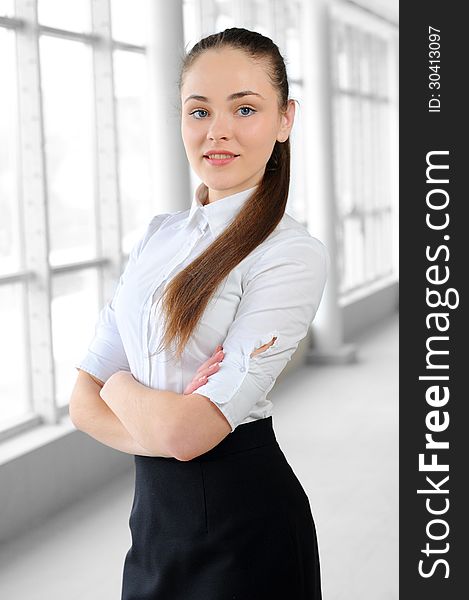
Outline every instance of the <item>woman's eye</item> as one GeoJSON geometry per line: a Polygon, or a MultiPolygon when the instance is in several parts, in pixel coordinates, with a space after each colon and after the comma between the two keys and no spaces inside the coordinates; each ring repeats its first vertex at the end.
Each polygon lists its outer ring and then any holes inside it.
{"type": "MultiPolygon", "coordinates": [[[[203,109],[198,109],[189,114],[191,115],[195,115],[193,114],[203,112],[207,113],[207,111],[203,109]]],[[[201,118],[199,117],[194,117],[197,118],[201,118]]]]}
{"type": "MultiPolygon", "coordinates": [[[[208,111],[204,109],[197,109],[190,113],[189,112],[190,115],[199,120],[205,118],[205,116],[204,115],[200,116],[196,116],[195,117],[196,113],[208,113],[208,111]]],[[[242,116],[249,116],[257,111],[247,106],[243,106],[238,109],[238,111],[244,111],[242,110],[252,111],[247,113],[242,113],[242,116]]]]}
{"type": "MultiPolygon", "coordinates": [[[[252,112],[253,113],[257,112],[256,111],[250,107],[246,106],[243,106],[242,108],[241,106],[239,110],[242,110],[247,109],[247,110],[252,112]]],[[[251,113],[247,113],[249,114],[244,113],[243,116],[250,116],[251,113]]]]}

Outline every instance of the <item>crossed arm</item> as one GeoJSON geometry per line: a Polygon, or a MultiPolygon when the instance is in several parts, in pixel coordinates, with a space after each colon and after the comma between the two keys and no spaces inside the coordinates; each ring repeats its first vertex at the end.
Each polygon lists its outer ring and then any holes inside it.
{"type": "Polygon", "coordinates": [[[100,391],[103,386],[103,382],[97,379],[85,371],[79,370],[69,403],[69,415],[76,428],[86,433],[103,444],[120,451],[130,454],[135,454],[149,456],[155,455],[139,443],[130,433],[118,417],[100,397],[100,391]]]}
{"type": "Polygon", "coordinates": [[[114,374],[104,383],[84,371],[80,370],[69,404],[70,417],[76,428],[86,433],[98,441],[115,449],[135,455],[173,457],[179,460],[188,460],[205,452],[219,443],[232,429],[221,412],[207,397],[196,394],[184,395],[169,391],[157,390],[142,385],[127,371],[119,371],[114,374]]]}
{"type": "MultiPolygon", "coordinates": [[[[192,381],[187,387],[184,394],[149,388],[140,383],[127,371],[117,371],[105,383],[80,369],[70,401],[70,416],[76,427],[104,444],[124,452],[138,455],[172,457],[182,460],[188,460],[210,450],[230,433],[231,427],[222,412],[207,397],[193,392],[205,383],[208,377],[219,369],[216,361],[224,360],[222,354],[216,352],[199,367],[192,381]]],[[[273,341],[255,350],[252,355],[263,352],[273,341]]]]}
{"type": "Polygon", "coordinates": [[[99,394],[106,404],[117,416],[132,436],[139,444],[158,456],[171,456],[181,460],[188,460],[207,451],[219,443],[232,430],[222,412],[205,396],[197,394],[181,394],[170,391],[152,389],[140,383],[127,371],[120,371],[109,377],[99,394]]]}

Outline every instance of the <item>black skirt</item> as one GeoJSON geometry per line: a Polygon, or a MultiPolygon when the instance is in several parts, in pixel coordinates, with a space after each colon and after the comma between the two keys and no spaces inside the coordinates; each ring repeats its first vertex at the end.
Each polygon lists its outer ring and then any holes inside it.
{"type": "Polygon", "coordinates": [[[132,544],[124,560],[122,600],[321,600],[320,568],[316,531],[307,495],[279,446],[273,429],[272,416],[239,426],[214,448],[190,461],[180,461],[174,458],[135,456],[135,493],[129,521],[132,544]]]}

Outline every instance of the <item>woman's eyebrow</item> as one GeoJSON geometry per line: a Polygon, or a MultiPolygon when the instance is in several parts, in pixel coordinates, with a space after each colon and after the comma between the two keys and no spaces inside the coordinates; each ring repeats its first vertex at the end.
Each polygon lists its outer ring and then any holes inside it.
{"type": "MultiPolygon", "coordinates": [[[[262,95],[253,91],[249,90],[239,91],[228,96],[226,100],[229,101],[235,100],[242,97],[250,95],[260,96],[258,97],[265,99],[262,95]]],[[[184,104],[190,99],[194,99],[206,102],[210,102],[208,98],[202,95],[192,94],[185,99],[184,104]]]]}

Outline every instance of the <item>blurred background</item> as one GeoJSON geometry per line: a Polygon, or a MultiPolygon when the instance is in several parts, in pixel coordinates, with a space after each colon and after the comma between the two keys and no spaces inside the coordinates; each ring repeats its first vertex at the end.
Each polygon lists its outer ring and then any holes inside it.
{"type": "Polygon", "coordinates": [[[77,374],[73,366],[86,352],[100,307],[110,298],[131,248],[155,213],[188,209],[199,181],[189,167],[180,135],[177,82],[180,59],[202,36],[234,26],[256,30],[274,39],[286,61],[292,98],[299,100],[292,136],[292,177],[287,211],[327,246],[332,259],[331,271],[316,320],[269,396],[275,404],[274,423],[279,442],[308,494],[318,530],[325,600],[390,600],[398,597],[397,361],[398,301],[398,0],[0,0],[0,329],[4,341],[0,346],[0,594],[1,598],[110,600],[119,597],[123,560],[130,543],[128,521],[133,495],[133,456],[110,449],[74,428],[68,416],[68,400],[77,374]]]}

